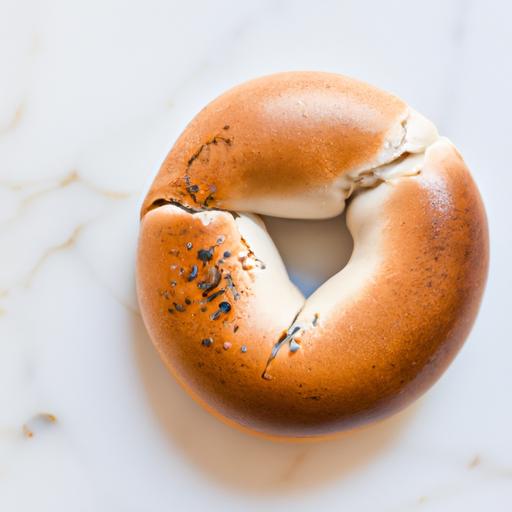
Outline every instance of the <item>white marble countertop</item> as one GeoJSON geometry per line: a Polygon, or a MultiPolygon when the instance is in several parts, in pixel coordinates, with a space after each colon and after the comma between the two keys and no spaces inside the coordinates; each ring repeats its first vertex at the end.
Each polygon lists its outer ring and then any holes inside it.
{"type": "Polygon", "coordinates": [[[343,510],[352,511],[512,511],[512,299],[512,229],[510,217],[512,85],[510,8],[506,2],[346,2],[126,1],[0,0],[0,445],[0,511],[221,511],[343,510]],[[146,336],[137,308],[133,277],[139,202],[162,159],[187,121],[208,101],[231,85],[262,74],[289,69],[319,69],[353,75],[396,93],[433,120],[458,146],[472,170],[486,202],[491,232],[491,269],[480,316],[462,352],[438,384],[411,408],[381,424],[330,442],[315,444],[278,444],[253,438],[228,428],[200,409],[168,376],[146,336]]]}

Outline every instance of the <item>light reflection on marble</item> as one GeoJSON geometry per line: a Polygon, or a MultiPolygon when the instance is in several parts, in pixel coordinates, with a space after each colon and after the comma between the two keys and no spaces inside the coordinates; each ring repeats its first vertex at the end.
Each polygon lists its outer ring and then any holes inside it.
{"type": "MultiPolygon", "coordinates": [[[[131,2],[4,0],[0,8],[0,294],[0,511],[40,511],[283,510],[409,511],[506,510],[512,509],[512,409],[509,404],[512,385],[510,309],[512,242],[508,206],[512,179],[509,167],[512,67],[506,53],[512,42],[508,21],[512,10],[506,3],[449,1],[417,2],[234,2],[131,2]],[[250,77],[287,69],[322,69],[353,75],[395,92],[438,123],[441,131],[455,141],[471,167],[486,202],[491,230],[491,272],[482,310],[466,346],[442,380],[420,401],[391,419],[332,441],[313,444],[278,444],[247,436],[216,421],[190,400],[169,376],[152,348],[138,312],[133,276],[140,201],[162,159],[191,116],[222,90],[250,77]]],[[[294,278],[306,290],[338,269],[350,254],[350,241],[336,218],[318,229],[308,224],[308,239],[318,251],[302,251],[295,224],[277,220],[268,221],[294,278]]]]}

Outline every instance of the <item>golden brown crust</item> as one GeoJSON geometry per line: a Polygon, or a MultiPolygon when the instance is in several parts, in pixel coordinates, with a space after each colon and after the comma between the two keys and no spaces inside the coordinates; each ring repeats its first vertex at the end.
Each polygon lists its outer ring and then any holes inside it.
{"type": "Polygon", "coordinates": [[[226,201],[264,196],[270,193],[285,195],[295,191],[328,184],[346,171],[374,160],[382,150],[385,136],[391,128],[406,117],[407,105],[396,97],[357,80],[329,73],[305,72],[276,74],[250,81],[234,88],[217,98],[201,111],[186,128],[165,160],[143,204],[142,215],[158,200],[174,200],[191,207],[223,207],[226,201]]]}
{"type": "MultiPolygon", "coordinates": [[[[204,226],[185,212],[179,222],[167,223],[155,209],[143,222],[139,247],[138,284],[142,311],[152,337],[163,358],[181,383],[212,410],[245,427],[274,436],[297,437],[324,436],[387,416],[409,403],[436,381],[459,350],[475,318],[483,291],[488,265],[488,237],[485,213],[479,194],[462,160],[455,150],[444,147],[432,153],[421,177],[402,180],[396,184],[383,213],[388,219],[384,257],[377,277],[351,307],[334,314],[315,331],[301,339],[301,350],[296,353],[281,350],[270,369],[271,380],[261,378],[271,348],[281,333],[278,326],[262,326],[250,315],[254,299],[248,295],[235,302],[230,291],[213,302],[203,314],[196,303],[185,312],[167,313],[173,302],[183,304],[186,296],[199,301],[198,290],[185,279],[189,264],[196,260],[195,248],[202,244],[209,247],[220,231],[226,236],[224,243],[234,255],[241,248],[239,235],[227,213],[214,225],[204,226]],[[220,321],[207,319],[223,296],[234,306],[220,321]],[[183,259],[174,254],[177,247],[184,247],[192,237],[195,249],[183,259]],[[208,348],[200,343],[205,331],[214,341],[208,348]],[[173,260],[187,269],[180,277],[179,268],[172,270],[173,260]],[[175,287],[167,287],[174,277],[180,283],[175,287]],[[240,352],[245,344],[247,352],[240,352]]],[[[230,272],[243,293],[246,289],[242,266],[236,259],[223,267],[223,273],[230,272]]]]}
{"type": "Polygon", "coordinates": [[[205,109],[186,130],[164,164],[144,204],[137,261],[137,285],[141,311],[151,337],[165,363],[180,382],[206,408],[227,421],[248,430],[279,438],[304,438],[327,436],[383,418],[413,401],[439,378],[464,342],[476,316],[484,288],[488,265],[488,232],[484,208],[477,189],[460,155],[450,143],[436,143],[428,149],[420,175],[399,178],[362,194],[385,191],[383,203],[373,205],[385,221],[380,242],[374,246],[381,254],[378,267],[349,303],[332,304],[331,310],[314,329],[304,330],[297,353],[282,349],[265,372],[272,348],[290,326],[276,320],[263,320],[258,316],[263,298],[253,293],[259,262],[238,256],[249,251],[230,212],[192,214],[177,206],[150,207],[159,199],[171,199],[197,207],[183,187],[184,172],[200,181],[202,192],[221,164],[224,173],[210,206],[231,194],[265,194],[267,184],[293,187],[292,176],[301,184],[333,179],[334,170],[375,158],[388,123],[403,111],[403,103],[356,82],[325,75],[300,74],[296,81],[287,74],[235,88],[205,109]],[[321,130],[323,143],[314,137],[294,110],[295,101],[311,101],[320,120],[325,105],[314,93],[335,81],[334,93],[347,102],[342,113],[351,119],[343,132],[329,108],[314,130],[321,130]],[[223,122],[238,127],[232,145],[218,140],[214,151],[196,155],[191,169],[187,162],[223,122]],[[356,123],[354,114],[367,100],[374,114],[356,123]],[[250,131],[264,112],[269,132],[260,135],[250,131]],[[257,92],[252,103],[242,102],[245,86],[257,92]],[[269,108],[284,89],[279,109],[269,108]],[[274,127],[280,133],[279,144],[273,144],[274,127]],[[280,177],[269,180],[269,174],[278,167],[280,177]],[[247,176],[247,171],[258,163],[258,172],[247,176]]]}

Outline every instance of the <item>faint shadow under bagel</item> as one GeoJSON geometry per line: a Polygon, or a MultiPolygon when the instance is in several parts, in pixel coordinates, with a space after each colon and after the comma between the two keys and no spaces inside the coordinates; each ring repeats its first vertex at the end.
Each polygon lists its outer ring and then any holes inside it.
{"type": "Polygon", "coordinates": [[[316,488],[343,477],[365,466],[396,441],[407,422],[414,414],[417,405],[373,426],[344,435],[337,439],[323,442],[298,444],[273,442],[249,435],[227,426],[206,412],[186,394],[167,371],[154,349],[143,324],[141,316],[133,316],[132,330],[134,351],[142,382],[152,409],[165,437],[173,449],[177,449],[209,479],[235,492],[254,494],[279,494],[316,488]]]}

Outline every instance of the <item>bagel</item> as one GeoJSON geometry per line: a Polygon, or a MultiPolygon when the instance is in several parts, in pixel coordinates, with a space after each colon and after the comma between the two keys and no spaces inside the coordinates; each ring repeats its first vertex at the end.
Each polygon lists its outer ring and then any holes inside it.
{"type": "Polygon", "coordinates": [[[275,438],[325,437],[384,418],[411,403],[438,379],[461,347],[475,320],[483,292],[488,270],[488,228],[482,199],[462,158],[449,140],[439,136],[434,125],[397,97],[359,81],[339,75],[315,72],[288,72],[260,78],[233,88],[206,106],[185,129],[166,158],[142,204],[136,279],[141,312],[150,337],[166,365],[188,392],[211,412],[241,429],[275,438]],[[347,224],[354,241],[354,249],[348,264],[306,299],[290,280],[280,256],[258,214],[290,218],[317,219],[334,217],[343,211],[348,201],[347,224]]]}

